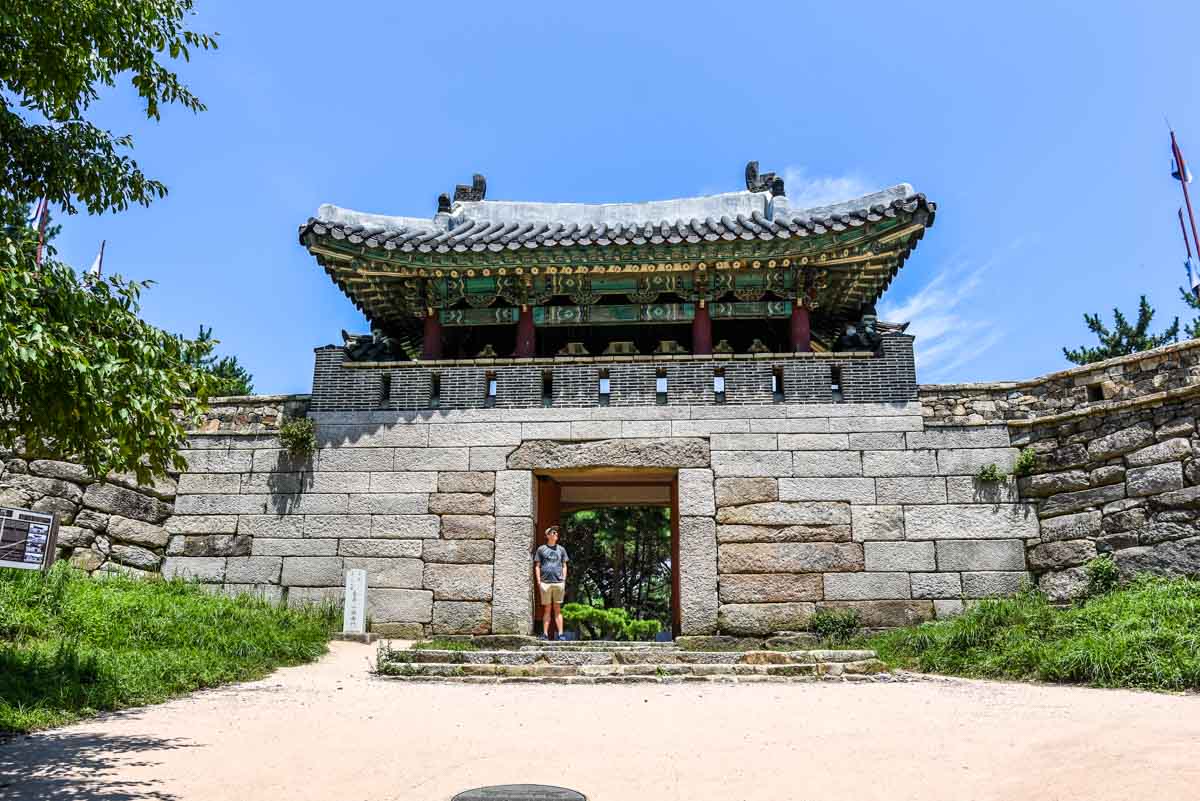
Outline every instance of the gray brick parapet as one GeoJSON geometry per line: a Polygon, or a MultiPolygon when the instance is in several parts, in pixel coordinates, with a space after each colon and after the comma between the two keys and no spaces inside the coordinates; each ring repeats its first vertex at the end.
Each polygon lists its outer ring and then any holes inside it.
{"type": "Polygon", "coordinates": [[[902,402],[916,400],[916,379],[911,336],[897,334],[884,336],[878,353],[740,354],[736,356],[659,356],[464,360],[421,362],[363,363],[347,361],[343,348],[332,346],[316,349],[311,410],[401,410],[552,407],[584,408],[601,406],[600,378],[608,378],[607,404],[618,408],[662,404],[672,406],[721,404],[747,406],[779,403],[857,403],[902,402]],[[719,374],[725,387],[720,399],[714,391],[714,378],[719,374]],[[495,379],[495,396],[488,397],[489,377],[495,379]],[[666,393],[658,393],[658,378],[666,378],[666,393]]]}

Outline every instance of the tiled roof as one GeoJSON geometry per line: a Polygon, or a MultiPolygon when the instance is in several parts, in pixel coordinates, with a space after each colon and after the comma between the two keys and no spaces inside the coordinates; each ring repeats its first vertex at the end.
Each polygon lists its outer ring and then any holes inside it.
{"type": "Polygon", "coordinates": [[[693,243],[722,241],[792,239],[842,231],[922,209],[928,212],[928,226],[937,207],[905,183],[830,206],[790,210],[786,196],[773,197],[767,192],[737,192],[703,197],[630,204],[555,204],[481,200],[455,202],[449,213],[440,213],[431,219],[371,215],[324,204],[299,230],[302,241],[307,233],[385,250],[427,253],[479,252],[561,247],[693,243]]]}

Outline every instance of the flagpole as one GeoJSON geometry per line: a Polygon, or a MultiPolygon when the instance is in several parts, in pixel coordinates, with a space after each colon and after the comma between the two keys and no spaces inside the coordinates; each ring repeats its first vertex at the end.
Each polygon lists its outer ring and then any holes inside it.
{"type": "Polygon", "coordinates": [[[1192,264],[1192,254],[1191,245],[1188,239],[1187,232],[1184,222],[1182,207],[1177,210],[1182,235],[1185,245],[1186,259],[1185,264],[1191,293],[1195,298],[1200,299],[1200,278],[1192,264]]]}
{"type": "MultiPolygon", "coordinates": [[[[97,272],[97,277],[100,277],[102,274],[104,253],[106,241],[102,239],[101,247],[100,250],[98,267],[97,272]]],[[[1182,223],[1182,217],[1181,219],[1181,225],[1182,223]]]]}
{"type": "Polygon", "coordinates": [[[1171,129],[1170,134],[1173,155],[1180,173],[1179,178],[1181,184],[1191,226],[1193,241],[1196,246],[1197,253],[1200,254],[1200,237],[1197,233],[1197,227],[1189,193],[1187,189],[1187,169],[1175,136],[1175,132],[1171,129]]]}
{"type": "Polygon", "coordinates": [[[1192,256],[1191,245],[1187,235],[1187,232],[1185,227],[1182,208],[1178,209],[1178,216],[1181,228],[1181,232],[1185,245],[1186,254],[1189,262],[1192,256]]]}

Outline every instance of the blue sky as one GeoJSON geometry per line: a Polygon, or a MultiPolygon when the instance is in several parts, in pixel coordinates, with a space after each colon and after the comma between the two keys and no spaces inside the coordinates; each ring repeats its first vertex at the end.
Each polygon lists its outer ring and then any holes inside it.
{"type": "Polygon", "coordinates": [[[169,108],[160,123],[148,123],[128,86],[107,93],[93,111],[102,125],[135,138],[134,158],[171,190],[166,200],[117,215],[65,218],[59,255],[84,269],[107,238],[106,270],[158,282],[145,297],[144,315],[160,326],[191,334],[204,322],[254,374],[258,392],[308,392],[314,347],[340,339],[338,330],[366,331],[366,323],[297,243],[296,230],[324,201],[376,213],[432,215],[437,194],[482,171],[491,198],[566,201],[644,200],[740,189],[746,160],[787,174],[788,195],[823,199],[908,181],[940,205],[936,223],[884,298],[882,316],[913,320],[923,382],[1027,378],[1066,366],[1060,346],[1090,343],[1080,315],[1118,305],[1130,310],[1144,291],[1164,323],[1186,310],[1178,299],[1183,253],[1175,210],[1183,200],[1170,176],[1165,113],[1200,175],[1200,3],[1096,2],[780,4],[682,3],[345,3],[200,1],[193,28],[220,33],[220,50],[196,55],[178,71],[209,108],[200,116],[169,108]]]}

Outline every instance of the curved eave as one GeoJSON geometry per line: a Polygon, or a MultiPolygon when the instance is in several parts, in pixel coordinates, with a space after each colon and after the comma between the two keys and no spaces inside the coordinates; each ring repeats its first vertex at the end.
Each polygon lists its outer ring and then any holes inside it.
{"type": "Polygon", "coordinates": [[[918,193],[888,204],[824,217],[770,221],[757,214],[746,218],[623,226],[605,231],[566,230],[562,225],[506,231],[509,225],[467,223],[436,236],[429,230],[412,233],[374,230],[311,219],[299,229],[300,242],[315,256],[338,287],[375,324],[413,332],[420,324],[409,303],[395,300],[399,284],[467,275],[547,275],[557,272],[635,272],[812,267],[822,271],[828,281],[821,298],[828,312],[843,313],[880,298],[935,218],[936,205],[918,193]]]}

